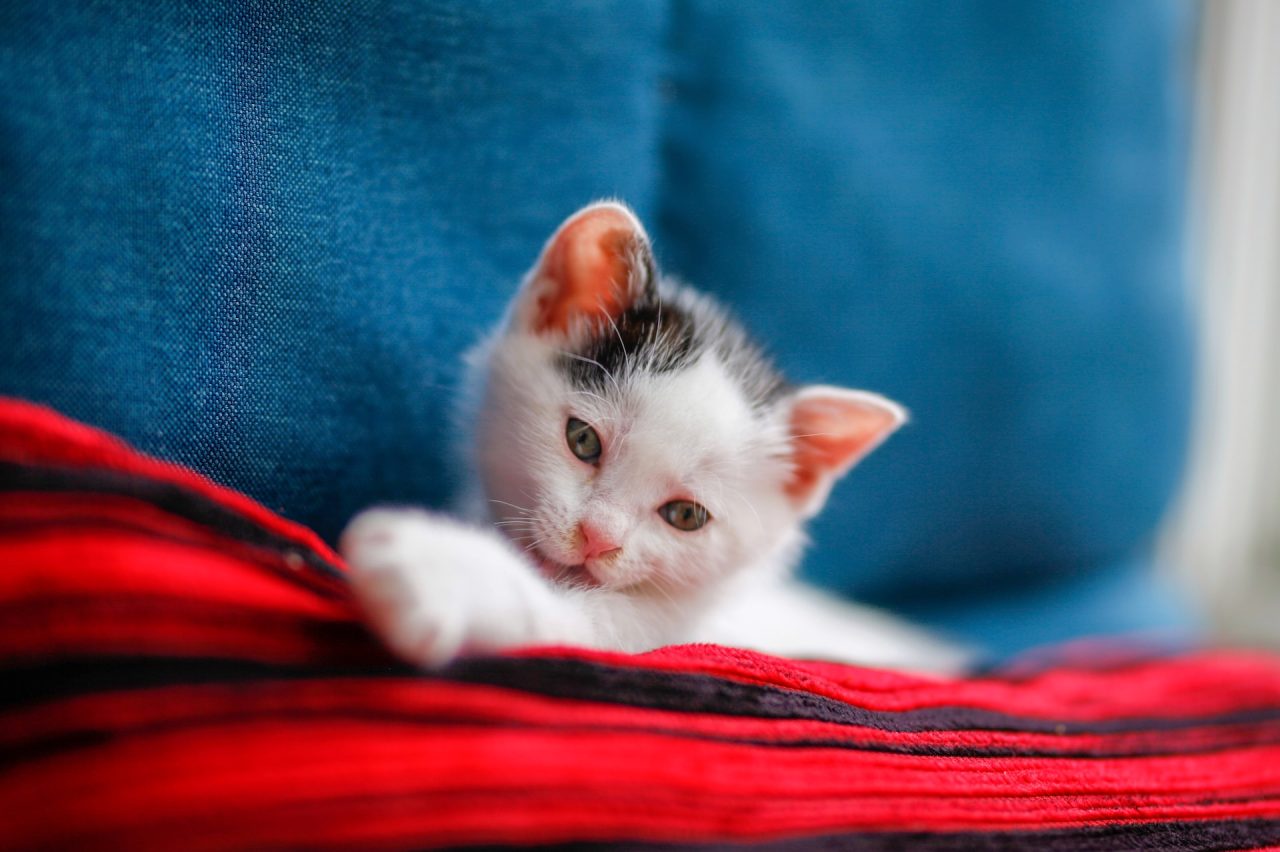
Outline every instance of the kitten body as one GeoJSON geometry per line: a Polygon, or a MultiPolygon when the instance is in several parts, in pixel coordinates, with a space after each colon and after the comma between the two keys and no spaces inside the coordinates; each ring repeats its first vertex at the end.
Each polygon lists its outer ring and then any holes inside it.
{"type": "Polygon", "coordinates": [[[411,509],[373,509],[355,518],[342,538],[354,588],[372,622],[393,649],[418,665],[441,665],[460,653],[532,644],[575,644],[634,651],[682,641],[712,641],[786,654],[946,671],[963,664],[964,652],[883,614],[839,602],[788,578],[805,542],[803,524],[820,509],[834,481],[906,420],[902,408],[875,394],[822,386],[791,387],[741,328],[711,298],[659,276],[644,229],[627,207],[609,202],[588,206],[565,222],[548,243],[496,330],[470,353],[455,433],[471,437],[463,453],[470,481],[458,510],[462,520],[411,509]]]}

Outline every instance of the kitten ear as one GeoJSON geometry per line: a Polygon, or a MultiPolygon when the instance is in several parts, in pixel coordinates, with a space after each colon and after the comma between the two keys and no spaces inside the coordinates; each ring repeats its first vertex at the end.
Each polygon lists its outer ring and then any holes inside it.
{"type": "Polygon", "coordinates": [[[873,393],[826,386],[809,386],[802,389],[791,398],[790,423],[793,471],[784,489],[804,517],[811,517],[821,509],[834,482],[908,420],[906,410],[892,401],[873,393]]]}
{"type": "Polygon", "coordinates": [[[579,320],[615,318],[656,286],[656,269],[648,237],[638,219],[625,205],[615,202],[599,202],[585,207],[567,219],[546,244],[538,262],[525,279],[515,318],[520,327],[538,334],[565,333],[579,320]]]}

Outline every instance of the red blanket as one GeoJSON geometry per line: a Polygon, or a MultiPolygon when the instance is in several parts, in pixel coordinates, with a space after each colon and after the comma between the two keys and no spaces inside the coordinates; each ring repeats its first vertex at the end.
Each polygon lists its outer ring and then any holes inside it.
{"type": "Polygon", "coordinates": [[[566,843],[653,848],[766,843],[773,848],[946,849],[1254,849],[1280,843],[1280,658],[1257,653],[1220,652],[944,680],[827,664],[795,662],[714,646],[676,647],[636,656],[557,648],[462,662],[435,676],[394,663],[364,629],[344,586],[342,561],[310,532],[184,469],[142,456],[111,437],[21,401],[0,401],[0,655],[10,698],[0,700],[0,841],[4,848],[419,847],[566,843]]]}

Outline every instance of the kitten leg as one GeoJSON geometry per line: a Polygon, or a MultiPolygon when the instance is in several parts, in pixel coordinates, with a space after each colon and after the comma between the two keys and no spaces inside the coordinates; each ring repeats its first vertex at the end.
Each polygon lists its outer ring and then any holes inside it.
{"type": "Polygon", "coordinates": [[[487,652],[529,644],[594,644],[594,631],[586,613],[570,591],[554,588],[497,533],[419,510],[379,508],[363,512],[343,532],[340,548],[349,565],[351,586],[370,622],[390,648],[409,663],[437,668],[463,652],[487,652]]]}

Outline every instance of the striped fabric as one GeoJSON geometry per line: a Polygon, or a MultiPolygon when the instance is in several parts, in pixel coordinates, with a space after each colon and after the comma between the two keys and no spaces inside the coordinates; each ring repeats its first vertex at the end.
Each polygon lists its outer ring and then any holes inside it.
{"type": "Polygon", "coordinates": [[[794,662],[720,647],[682,646],[635,656],[555,648],[463,662],[434,677],[395,664],[364,630],[345,590],[340,559],[313,534],[185,470],[141,456],[110,437],[28,403],[0,401],[0,654],[8,696],[0,702],[0,847],[10,848],[402,848],[563,844],[657,849],[758,844],[777,849],[1280,849],[1280,659],[1262,654],[1219,652],[943,680],[827,664],[794,662]]]}

